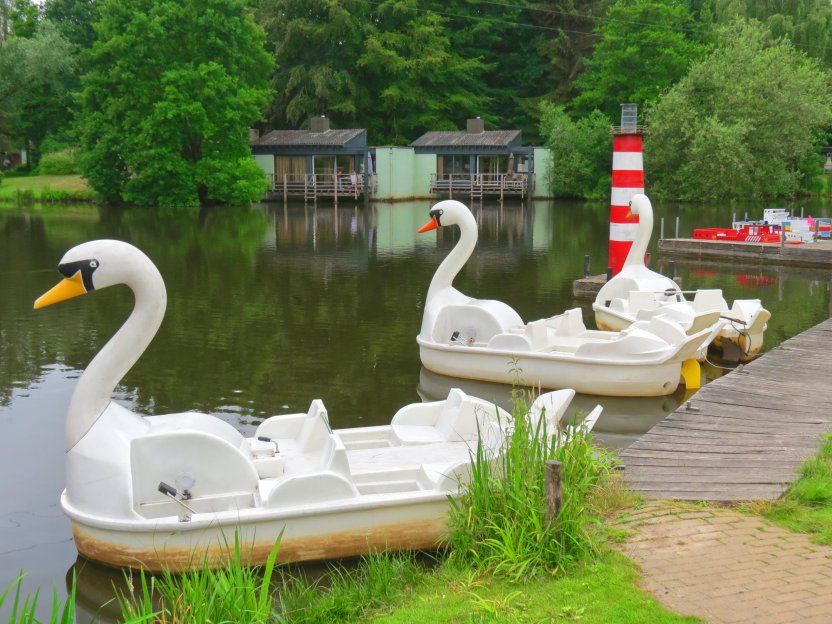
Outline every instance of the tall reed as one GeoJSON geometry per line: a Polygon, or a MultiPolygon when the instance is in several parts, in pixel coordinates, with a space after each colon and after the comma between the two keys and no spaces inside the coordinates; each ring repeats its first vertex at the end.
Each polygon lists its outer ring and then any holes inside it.
{"type": "Polygon", "coordinates": [[[614,456],[592,446],[591,435],[579,430],[565,442],[547,429],[545,417],[532,421],[529,417],[530,394],[515,388],[513,395],[512,423],[506,428],[506,439],[500,453],[492,455],[479,443],[472,457],[471,478],[463,494],[452,502],[449,543],[452,559],[516,579],[545,570],[551,572],[597,552],[600,520],[592,515],[587,504],[590,493],[602,478],[611,472],[615,464],[614,456]],[[559,514],[551,525],[546,520],[545,483],[545,462],[551,458],[563,463],[563,498],[559,514]]]}

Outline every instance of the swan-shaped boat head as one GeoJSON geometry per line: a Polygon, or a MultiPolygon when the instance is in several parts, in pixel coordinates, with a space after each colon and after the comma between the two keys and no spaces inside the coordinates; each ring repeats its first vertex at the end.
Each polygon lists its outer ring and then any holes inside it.
{"type": "Polygon", "coordinates": [[[81,376],[70,403],[66,424],[66,451],[74,447],[109,405],[112,393],[118,383],[138,359],[150,342],[158,329],[164,316],[167,298],[163,279],[153,262],[136,247],[122,241],[112,240],[97,240],[83,243],[67,251],[57,266],[64,279],[35,301],[34,307],[38,309],[97,290],[118,284],[126,284],[135,294],[135,306],[132,314],[116,334],[99,352],[81,376]]]}
{"type": "Polygon", "coordinates": [[[460,231],[459,240],[437,269],[432,279],[428,290],[420,337],[424,340],[444,341],[455,335],[453,340],[473,342],[487,340],[495,334],[505,332],[514,327],[523,326],[523,321],[515,310],[501,301],[476,299],[465,295],[453,287],[453,281],[473,252],[478,238],[478,230],[476,220],[467,206],[457,200],[443,200],[434,205],[430,212],[430,220],[419,229],[419,234],[443,227],[458,226],[460,231]]]}
{"type": "Polygon", "coordinates": [[[630,213],[639,217],[635,238],[620,272],[601,288],[596,298],[596,303],[600,305],[617,298],[628,299],[630,291],[647,291],[656,293],[658,299],[670,301],[681,300],[680,288],[673,280],[654,271],[645,266],[644,260],[652,233],[654,221],[652,205],[648,197],[643,194],[635,194],[630,201],[630,213]]]}

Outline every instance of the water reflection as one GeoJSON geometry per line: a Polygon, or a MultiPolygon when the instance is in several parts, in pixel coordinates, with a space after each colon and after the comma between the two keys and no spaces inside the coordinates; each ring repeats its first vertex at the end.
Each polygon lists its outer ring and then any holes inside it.
{"type": "MultiPolygon", "coordinates": [[[[244,209],[117,210],[82,205],[0,209],[0,389],[0,494],[7,503],[0,514],[0,587],[5,587],[24,568],[26,591],[60,585],[76,557],[69,526],[57,503],[63,484],[63,431],[65,411],[77,376],[130,312],[133,299],[125,288],[111,288],[34,313],[31,303],[59,279],[55,266],[66,250],[83,241],[113,237],[136,244],[156,263],[168,287],[168,313],[154,341],[116,390],[116,399],[138,413],[154,414],[196,409],[222,418],[248,435],[259,420],[273,414],[306,410],[312,398],[323,398],[336,428],[385,423],[405,403],[446,396],[448,386],[477,383],[433,379],[421,372],[416,340],[425,296],[433,272],[457,240],[453,229],[417,236],[416,231],[426,220],[431,201],[363,206],[270,205],[244,209]]],[[[525,319],[542,318],[572,307],[572,280],[582,274],[584,254],[591,253],[594,272],[601,272],[606,258],[609,206],[601,204],[537,202],[530,204],[487,204],[474,207],[480,226],[480,243],[455,285],[472,296],[505,300],[525,319]]],[[[766,337],[765,350],[830,316],[829,272],[754,265],[675,261],[685,288],[723,288],[727,299],[760,297],[773,314],[766,337]]],[[[576,398],[574,408],[587,412],[598,400],[605,404],[598,437],[611,447],[622,447],[685,399],[676,396],[651,399],[576,398]]],[[[730,222],[731,207],[654,205],[658,218],[680,216],[682,235],[697,227],[730,222]]],[[[508,400],[509,388],[493,384],[471,392],[499,402],[508,400]]],[[[652,242],[653,267],[668,273],[667,259],[658,257],[652,242]]],[[[832,213],[828,206],[811,208],[814,215],[832,213]]],[[[592,325],[588,302],[583,303],[587,325],[592,325]]]]}

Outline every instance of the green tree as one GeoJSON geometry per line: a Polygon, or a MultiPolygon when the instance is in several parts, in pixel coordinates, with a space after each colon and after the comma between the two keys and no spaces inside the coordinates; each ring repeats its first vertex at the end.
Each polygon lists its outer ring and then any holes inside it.
{"type": "Polygon", "coordinates": [[[61,34],[69,41],[82,49],[87,49],[91,47],[96,38],[94,27],[99,18],[99,2],[95,0],[47,0],[44,4],[44,18],[55,24],[61,34]]]}
{"type": "Polygon", "coordinates": [[[786,37],[800,50],[812,57],[821,60],[827,67],[832,65],[832,3],[826,0],[708,0],[709,8],[719,22],[729,23],[738,17],[757,19],[765,24],[777,38],[786,37]]]}
{"type": "Polygon", "coordinates": [[[548,59],[538,51],[539,40],[552,32],[540,28],[535,19],[536,15],[527,2],[501,3],[484,0],[433,0],[418,4],[443,17],[445,36],[451,41],[451,50],[464,60],[478,60],[482,65],[475,83],[468,87],[489,100],[490,106],[477,112],[487,123],[490,128],[518,128],[523,131],[525,139],[534,141],[538,135],[539,101],[552,90],[548,75],[548,59]]]}
{"type": "Polygon", "coordinates": [[[564,104],[571,100],[576,94],[574,82],[584,69],[586,58],[590,56],[598,38],[594,31],[596,24],[604,15],[611,0],[529,0],[527,5],[531,11],[534,24],[540,27],[543,33],[533,38],[537,52],[547,63],[546,83],[548,87],[545,99],[564,104]]]}
{"type": "Polygon", "coordinates": [[[587,71],[574,83],[580,93],[571,106],[578,112],[585,115],[596,107],[615,119],[621,102],[649,103],[655,101],[662,92],[670,87],[684,75],[692,61],[704,55],[705,45],[700,42],[704,30],[695,24],[692,14],[683,3],[660,0],[617,0],[610,8],[597,30],[600,38],[587,62],[587,71]]]}
{"type": "Polygon", "coordinates": [[[358,60],[359,75],[374,89],[366,95],[366,106],[360,118],[362,124],[374,130],[374,140],[399,144],[408,143],[427,130],[453,130],[461,119],[481,114],[489,102],[479,89],[479,79],[483,71],[483,64],[476,58],[464,58],[455,52],[444,26],[445,20],[431,12],[416,11],[416,0],[388,0],[378,7],[373,27],[366,38],[365,51],[358,60]]]}
{"type": "Polygon", "coordinates": [[[819,168],[818,146],[824,138],[823,130],[832,120],[832,93],[828,74],[814,61],[783,39],[775,39],[760,22],[738,20],[721,31],[718,45],[708,57],[694,64],[687,75],[653,106],[648,109],[647,122],[650,128],[645,147],[646,168],[650,170],[654,193],[682,199],[724,199],[728,198],[789,196],[798,193],[807,167],[819,168]]]}
{"type": "Polygon", "coordinates": [[[11,37],[0,46],[0,151],[27,145],[31,142],[36,146],[48,126],[47,122],[56,105],[67,98],[65,80],[75,71],[74,48],[48,23],[41,23],[31,38],[11,37]],[[43,106],[36,106],[39,101],[43,106]]]}
{"type": "Polygon", "coordinates": [[[276,62],[273,99],[269,114],[271,125],[278,127],[298,127],[312,115],[327,114],[337,127],[354,126],[358,114],[361,85],[356,73],[356,66],[363,47],[365,27],[369,25],[368,4],[357,0],[261,0],[258,9],[258,20],[268,31],[268,44],[276,62]]]}
{"type": "Polygon", "coordinates": [[[551,187],[556,196],[565,197],[600,198],[608,195],[611,183],[610,174],[610,164],[612,144],[609,119],[597,110],[576,122],[572,120],[562,107],[544,102],[541,106],[541,133],[552,156],[552,176],[551,187]]]}
{"type": "Polygon", "coordinates": [[[265,34],[249,14],[246,0],[105,0],[100,6],[101,18],[96,27],[98,38],[86,56],[87,73],[83,76],[78,126],[82,152],[80,164],[91,185],[109,201],[157,205],[187,205],[212,203],[240,203],[260,198],[266,183],[247,146],[247,128],[260,118],[268,95],[268,77],[273,63],[264,48],[265,34]]]}
{"type": "Polygon", "coordinates": [[[0,43],[10,37],[20,37],[29,38],[34,36],[37,30],[40,13],[38,5],[30,0],[0,0],[0,43]]]}

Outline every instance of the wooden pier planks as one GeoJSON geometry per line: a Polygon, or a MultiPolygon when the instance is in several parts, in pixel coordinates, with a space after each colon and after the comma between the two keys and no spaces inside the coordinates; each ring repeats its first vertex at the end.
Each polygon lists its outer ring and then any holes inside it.
{"type": "Polygon", "coordinates": [[[832,431],[832,318],[794,337],[752,362],[706,385],[693,396],[689,403],[673,412],[621,453],[626,479],[632,488],[650,498],[667,498],[724,502],[731,501],[778,498],[795,478],[797,467],[821,445],[821,434],[832,431]]]}
{"type": "Polygon", "coordinates": [[[832,241],[821,241],[809,244],[787,245],[695,239],[660,239],[658,243],[658,249],[663,255],[699,258],[718,258],[722,260],[754,260],[767,264],[825,268],[832,267],[832,241]]]}

